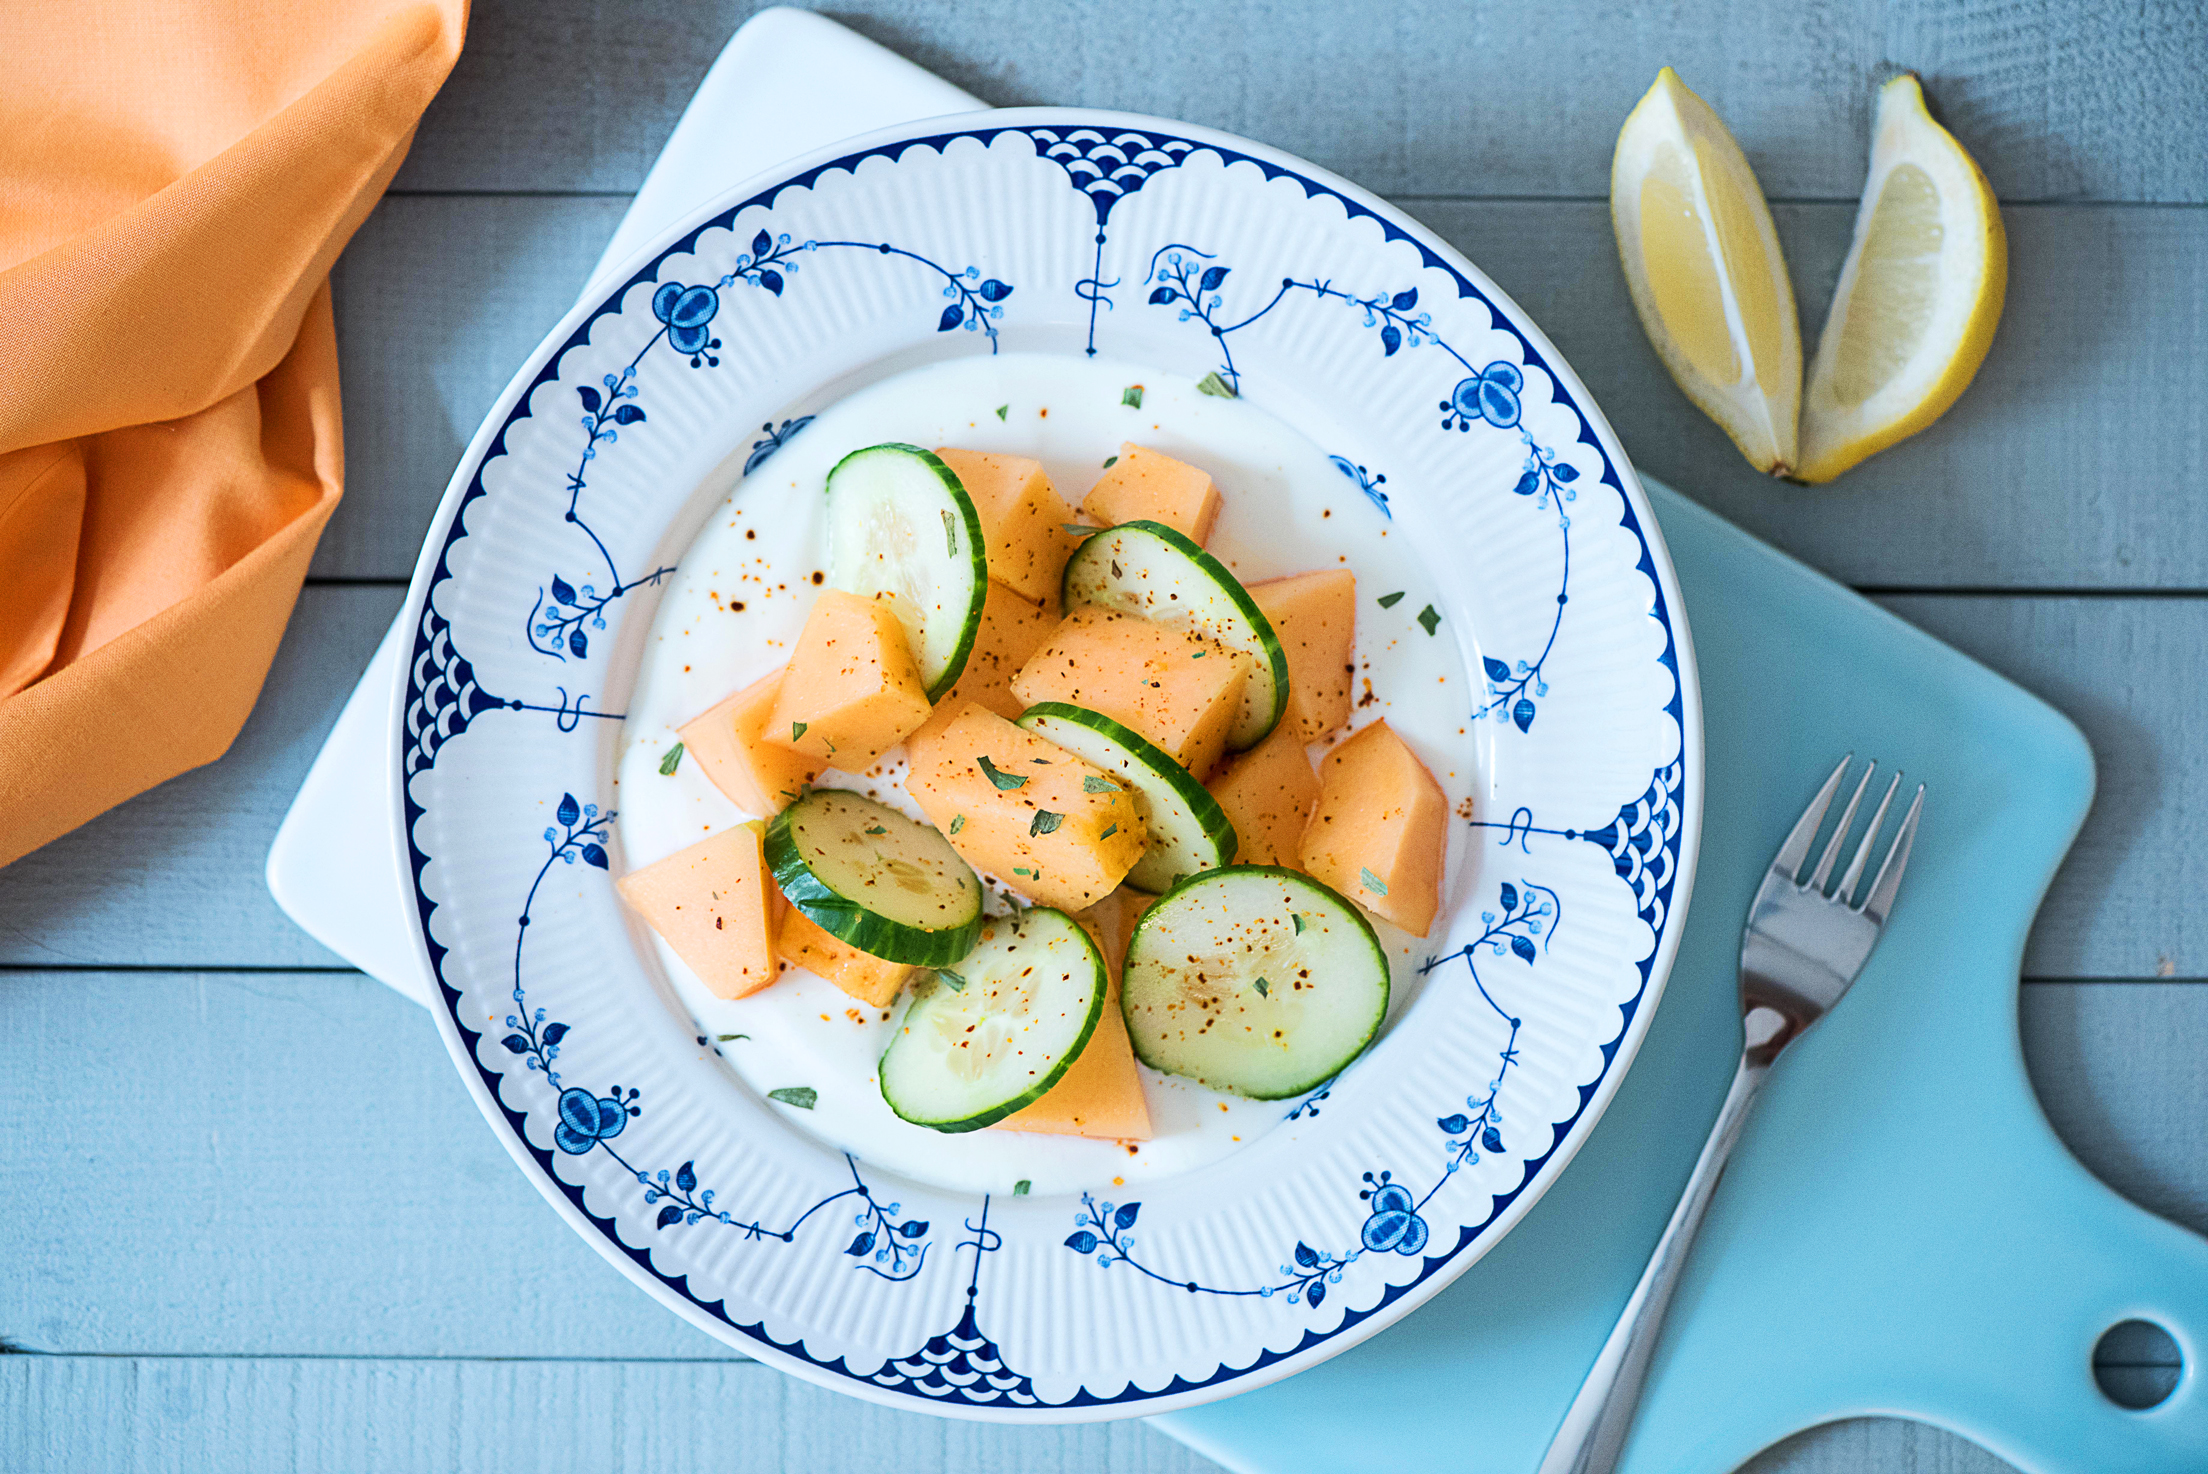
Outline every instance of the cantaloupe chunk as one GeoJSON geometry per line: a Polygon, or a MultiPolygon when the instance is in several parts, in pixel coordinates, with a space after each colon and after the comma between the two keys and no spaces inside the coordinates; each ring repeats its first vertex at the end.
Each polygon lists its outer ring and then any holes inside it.
{"type": "Polygon", "coordinates": [[[1331,569],[1248,584],[1248,590],[1283,644],[1289,667],[1289,694],[1281,725],[1295,727],[1306,745],[1324,740],[1347,724],[1351,713],[1356,597],[1355,577],[1346,569],[1331,569]]]}
{"type": "Polygon", "coordinates": [[[1105,527],[1142,519],[1172,526],[1201,546],[1208,541],[1221,507],[1221,497],[1208,472],[1131,442],[1122,444],[1119,455],[1085,497],[1081,509],[1084,522],[1105,527]]]}
{"type": "Polygon", "coordinates": [[[778,977],[773,900],[780,896],[765,868],[762,853],[763,823],[756,821],[728,828],[673,855],[621,877],[616,886],[624,898],[719,998],[740,999],[768,986],[778,977]]]}
{"type": "Polygon", "coordinates": [[[1320,792],[1320,780],[1311,765],[1300,733],[1285,718],[1270,736],[1254,748],[1235,757],[1206,785],[1235,829],[1240,845],[1235,863],[1301,867],[1301,839],[1320,792]]]}
{"type": "Polygon", "coordinates": [[[678,730],[687,755],[730,800],[748,813],[771,816],[793,802],[817,776],[823,764],[787,747],[767,741],[764,732],[780,691],[785,672],[778,669],[716,704],[678,730]]]}
{"type": "Polygon", "coordinates": [[[826,589],[818,598],[797,641],[764,735],[770,739],[849,773],[860,774],[927,720],[930,710],[926,688],[891,600],[826,589]]]}
{"type": "Polygon", "coordinates": [[[1108,896],[1077,917],[1106,957],[1109,992],[1090,1040],[1057,1083],[1036,1101],[998,1124],[1007,1129],[1121,1140],[1148,1140],[1152,1133],[1147,1104],[1120,1005],[1121,974],[1128,937],[1140,908],[1122,904],[1127,891],[1108,896]]]}
{"type": "Polygon", "coordinates": [[[1078,542],[1065,528],[1076,519],[1070,507],[1061,499],[1038,461],[1020,456],[941,448],[936,453],[959,478],[975,507],[983,529],[990,577],[1039,605],[1056,606],[1064,566],[1078,542]]]}
{"type": "Polygon", "coordinates": [[[965,859],[1035,902],[1077,912],[1109,894],[1143,854],[1148,833],[1130,790],[1081,759],[983,707],[969,704],[928,746],[926,759],[914,765],[907,779],[907,792],[965,859]]]}
{"type": "Polygon", "coordinates": [[[1449,811],[1443,791],[1428,769],[1382,719],[1360,730],[1323,758],[1319,800],[1301,841],[1302,870],[1411,934],[1425,937],[1438,909],[1449,811]]]}
{"type": "Polygon", "coordinates": [[[878,1008],[886,1008],[896,997],[903,984],[916,968],[873,956],[829,934],[793,906],[782,917],[777,943],[778,955],[792,965],[817,973],[856,999],[878,1008]]]}
{"type": "Polygon", "coordinates": [[[909,757],[917,764],[930,740],[950,724],[969,701],[1011,719],[1025,708],[1011,690],[1011,680],[1045,640],[1057,621],[1039,606],[992,578],[989,583],[974,649],[958,681],[939,699],[926,723],[905,739],[909,757]]]}
{"type": "Polygon", "coordinates": [[[1067,617],[1013,679],[1012,693],[1028,707],[1046,701],[1066,702],[1100,712],[1139,733],[1201,779],[1216,766],[1240,706],[1251,659],[1188,626],[1162,623],[1086,604],[1067,617]]]}

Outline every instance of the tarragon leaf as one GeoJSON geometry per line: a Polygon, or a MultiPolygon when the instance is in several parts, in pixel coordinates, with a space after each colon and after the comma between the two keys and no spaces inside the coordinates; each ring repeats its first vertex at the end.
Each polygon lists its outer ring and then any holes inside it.
{"type": "Polygon", "coordinates": [[[659,773],[664,776],[671,776],[676,772],[684,753],[684,744],[678,741],[663,757],[658,766],[659,773]]]}
{"type": "Polygon", "coordinates": [[[1006,773],[998,769],[987,755],[982,755],[977,758],[978,766],[998,791],[1011,791],[1022,787],[1029,781],[1026,776],[1006,773]]]}
{"type": "Polygon", "coordinates": [[[810,1086],[781,1087],[768,1092],[768,1099],[802,1109],[810,1110],[815,1108],[818,1098],[818,1091],[810,1086]]]}

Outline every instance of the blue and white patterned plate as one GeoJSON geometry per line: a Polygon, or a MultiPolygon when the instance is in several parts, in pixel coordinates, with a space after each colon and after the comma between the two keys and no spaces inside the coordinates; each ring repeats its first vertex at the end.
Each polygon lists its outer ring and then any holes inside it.
{"type": "Polygon", "coordinates": [[[1356,187],[1274,149],[1182,124],[1075,110],[1037,108],[914,124],[782,169],[712,206],[549,336],[482,426],[449,488],[413,582],[410,668],[396,699],[398,818],[444,1037],[478,1101],[525,1171],[576,1229],[662,1303],[728,1343],[811,1380],[888,1404],[998,1421],[1069,1421],[1148,1414],[1233,1394],[1329,1357],[1400,1318],[1492,1249],[1564,1167],[1614,1092],[1644,1033],[1674,955],[1695,864],[1703,752],[1693,659],[1670,564],[1634,473],[1583,386],[1513,303],[1438,237],[1356,187]],[[1322,438],[1368,514],[1409,536],[1445,592],[1439,616],[1483,688],[1461,724],[1476,787],[1417,1000],[1360,1062],[1265,1136],[1211,1167],[1124,1193],[985,1197],[919,1185],[797,1132],[718,1061],[638,944],[614,891],[613,763],[660,580],[732,479],[798,430],[804,409],[905,366],[1012,349],[1131,359],[1239,394],[1322,438]]]}

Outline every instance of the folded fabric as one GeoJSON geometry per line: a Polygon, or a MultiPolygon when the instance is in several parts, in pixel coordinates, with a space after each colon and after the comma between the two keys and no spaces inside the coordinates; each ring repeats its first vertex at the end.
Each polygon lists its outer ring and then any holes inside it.
{"type": "Polygon", "coordinates": [[[329,269],[403,160],[420,116],[459,55],[468,0],[83,0],[32,4],[12,11],[0,62],[0,436],[0,866],[169,777],[221,755],[244,723],[274,655],[318,537],[342,492],[343,458],[329,269]]]}

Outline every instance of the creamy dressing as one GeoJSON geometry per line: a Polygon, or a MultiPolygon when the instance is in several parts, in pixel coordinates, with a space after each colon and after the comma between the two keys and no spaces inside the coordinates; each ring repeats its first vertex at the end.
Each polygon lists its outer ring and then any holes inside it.
{"type": "MultiPolygon", "coordinates": [[[[1068,505],[1077,505],[1125,440],[1201,465],[1215,478],[1225,503],[1209,550],[1245,581],[1346,565],[1358,578],[1353,727],[1384,715],[1429,764],[1454,810],[1469,799],[1473,744],[1464,727],[1475,695],[1449,631],[1429,632],[1417,618],[1439,592],[1414,550],[1318,445],[1255,405],[1201,394],[1190,381],[1118,362],[1039,354],[1009,354],[926,365],[837,400],[729,492],[679,562],[646,637],[614,774],[622,866],[640,868],[747,817],[686,759],[671,777],[657,771],[682,722],[785,662],[826,573],[822,494],[828,470],[849,451],[888,441],[1018,454],[1040,460],[1068,505]],[[1140,409],[1122,403],[1129,385],[1142,385],[1140,409]]],[[[970,1191],[1007,1192],[1024,1180],[1036,1194],[1111,1187],[1178,1174],[1222,1157],[1277,1126],[1294,1103],[1246,1101],[1143,1068],[1154,1139],[1134,1144],[994,1129],[950,1135],[901,1121],[881,1098],[875,1070],[899,1009],[869,1009],[821,978],[793,969],[767,990],[734,1003],[716,998],[656,936],[653,948],[704,1043],[757,1092],[811,1086],[818,1098],[812,1111],[777,1106],[793,1124],[866,1161],[922,1181],[970,1191]]],[[[821,784],[860,791],[922,819],[903,791],[901,750],[864,775],[825,772],[821,784]]],[[[1378,924],[1392,963],[1391,1021],[1416,994],[1426,943],[1378,924]]],[[[1452,825],[1452,862],[1464,830],[1452,825]]]]}

